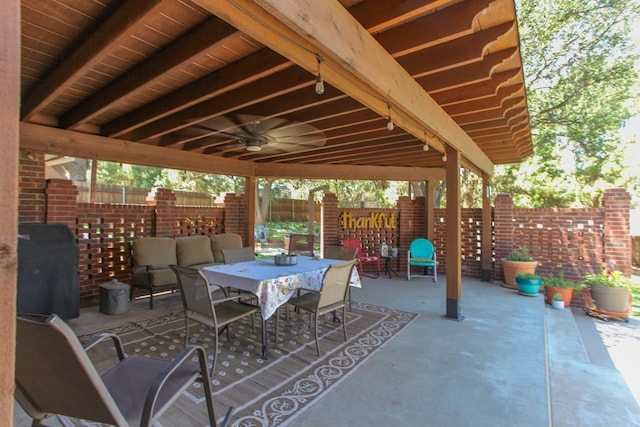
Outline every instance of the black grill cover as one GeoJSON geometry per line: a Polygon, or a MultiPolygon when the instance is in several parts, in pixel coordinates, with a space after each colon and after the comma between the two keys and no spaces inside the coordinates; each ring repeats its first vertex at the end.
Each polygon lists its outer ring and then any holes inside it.
{"type": "Polygon", "coordinates": [[[79,317],[79,285],[78,272],[79,252],[73,236],[68,226],[63,224],[20,224],[18,231],[18,269],[17,310],[22,313],[41,314],[47,315],[56,314],[64,320],[79,317]]]}

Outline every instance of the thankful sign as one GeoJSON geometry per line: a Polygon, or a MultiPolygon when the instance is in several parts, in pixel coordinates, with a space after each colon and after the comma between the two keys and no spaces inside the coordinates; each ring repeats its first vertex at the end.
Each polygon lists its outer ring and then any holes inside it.
{"type": "Polygon", "coordinates": [[[365,216],[355,216],[349,212],[342,212],[340,216],[343,229],[396,229],[396,214],[392,213],[388,215],[383,212],[372,212],[365,216]]]}

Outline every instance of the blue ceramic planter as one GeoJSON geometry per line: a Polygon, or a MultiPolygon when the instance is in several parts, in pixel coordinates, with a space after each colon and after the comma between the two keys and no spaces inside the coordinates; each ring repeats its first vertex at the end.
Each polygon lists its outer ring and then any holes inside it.
{"type": "Polygon", "coordinates": [[[521,294],[530,296],[534,296],[538,295],[542,282],[542,278],[537,278],[533,279],[516,277],[516,281],[518,285],[518,289],[521,294]]]}

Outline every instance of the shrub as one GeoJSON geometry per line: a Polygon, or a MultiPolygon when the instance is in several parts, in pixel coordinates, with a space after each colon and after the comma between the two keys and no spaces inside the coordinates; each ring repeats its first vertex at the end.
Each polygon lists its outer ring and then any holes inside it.
{"type": "Polygon", "coordinates": [[[513,250],[508,254],[506,259],[509,261],[523,261],[528,262],[533,261],[533,260],[528,249],[529,248],[523,247],[522,248],[514,250],[513,250]]]}

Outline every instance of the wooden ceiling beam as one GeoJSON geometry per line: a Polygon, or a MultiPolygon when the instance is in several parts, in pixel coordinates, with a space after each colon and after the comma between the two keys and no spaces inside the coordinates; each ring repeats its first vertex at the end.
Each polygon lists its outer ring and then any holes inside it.
{"type": "Polygon", "coordinates": [[[220,159],[205,155],[174,150],[94,135],[24,123],[20,124],[20,147],[24,149],[31,149],[38,152],[71,156],[89,159],[97,159],[116,162],[195,171],[216,174],[224,174],[240,176],[253,176],[254,165],[250,162],[244,162],[232,159],[220,159]]]}
{"type": "Polygon", "coordinates": [[[79,124],[86,122],[106,109],[112,104],[134,95],[138,89],[151,86],[166,73],[194,61],[219,44],[223,45],[230,37],[240,37],[236,29],[214,16],[210,16],[209,18],[189,32],[128,71],[117,79],[91,95],[61,117],[59,126],[69,129],[73,129],[79,124]]]}
{"type": "Polygon", "coordinates": [[[496,95],[479,98],[476,98],[468,101],[455,104],[444,107],[445,111],[453,117],[464,114],[500,107],[505,100],[518,96],[524,96],[524,86],[521,84],[498,88],[496,95]]]}
{"type": "Polygon", "coordinates": [[[517,48],[511,48],[509,49],[486,55],[481,62],[475,62],[471,64],[466,64],[460,67],[455,68],[429,75],[417,76],[416,81],[422,85],[430,94],[442,91],[460,88],[479,81],[488,80],[488,76],[491,76],[493,69],[517,53],[517,48]]]}
{"type": "Polygon", "coordinates": [[[470,100],[495,95],[498,88],[508,84],[511,79],[519,74],[519,69],[491,74],[490,79],[472,83],[438,92],[431,92],[430,96],[445,108],[447,106],[469,101],[470,100]]]}
{"type": "Polygon", "coordinates": [[[431,14],[451,2],[447,0],[386,0],[382,2],[375,0],[365,0],[349,8],[349,12],[361,23],[361,25],[372,33],[378,33],[416,19],[421,16],[431,14]]]}
{"type": "Polygon", "coordinates": [[[324,179],[347,180],[383,180],[406,181],[439,180],[443,180],[445,172],[443,168],[385,167],[349,165],[329,165],[278,163],[258,163],[255,167],[256,176],[265,177],[274,177],[288,179],[324,179]]]}
{"type": "Polygon", "coordinates": [[[58,63],[55,69],[49,72],[47,77],[27,95],[22,99],[21,120],[27,121],[35,115],[42,107],[71,86],[76,80],[77,76],[82,75],[96,65],[103,57],[107,51],[120,44],[129,37],[131,33],[145,25],[145,18],[156,13],[172,0],[140,0],[133,2],[125,2],[109,18],[82,41],[79,46],[58,63]]]}
{"type": "MultiPolygon", "coordinates": [[[[483,10],[488,7],[492,0],[468,0],[445,8],[408,22],[375,35],[377,41],[394,56],[401,56],[433,46],[443,41],[452,40],[462,35],[472,33],[476,16],[483,10]]],[[[369,25],[367,20],[360,14],[355,11],[360,7],[369,7],[372,3],[387,4],[376,0],[370,0],[361,3],[349,9],[356,19],[366,28],[371,30],[376,27],[369,25]]],[[[380,13],[380,18],[386,17],[380,13]]]]}
{"type": "Polygon", "coordinates": [[[507,23],[484,30],[458,38],[397,58],[399,64],[403,66],[412,76],[419,77],[436,73],[440,73],[469,64],[482,61],[487,46],[509,31],[516,24],[512,23],[507,23]]]}
{"type": "Polygon", "coordinates": [[[138,141],[154,138],[184,128],[220,115],[223,115],[243,107],[252,105],[256,103],[307,87],[312,89],[315,79],[307,72],[297,67],[293,67],[268,76],[264,78],[239,87],[226,93],[224,97],[216,97],[181,110],[163,119],[146,125],[122,136],[123,139],[138,141]]]}
{"type": "Polygon", "coordinates": [[[209,99],[224,94],[265,77],[285,70],[293,66],[291,62],[276,53],[265,48],[255,53],[191,83],[144,106],[104,125],[101,131],[102,135],[117,137],[133,132],[135,129],[164,118],[209,99]]]}

